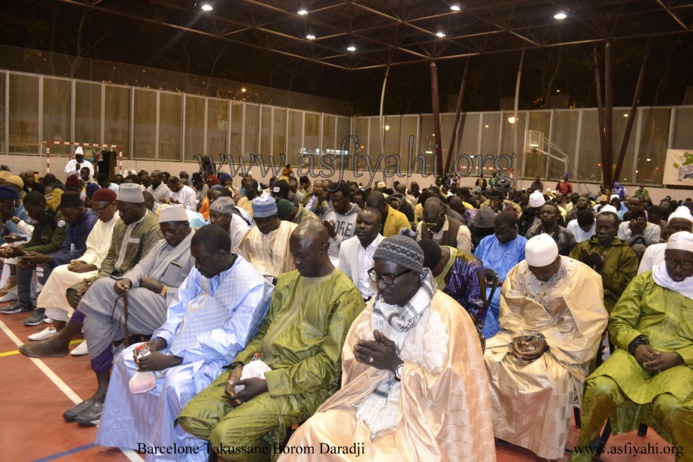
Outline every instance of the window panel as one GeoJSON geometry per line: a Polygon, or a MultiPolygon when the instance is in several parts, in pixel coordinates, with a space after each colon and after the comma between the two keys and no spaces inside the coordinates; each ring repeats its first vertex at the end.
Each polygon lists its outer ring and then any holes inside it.
{"type": "Polygon", "coordinates": [[[133,134],[134,148],[134,158],[139,159],[154,159],[156,147],[155,145],[156,137],[156,92],[145,90],[135,89],[134,108],[134,130],[133,134]]]}
{"type": "MultiPolygon", "coordinates": [[[[271,138],[272,138],[272,106],[261,106],[261,121],[260,154],[266,159],[273,155],[271,138]]],[[[278,159],[279,157],[279,152],[276,153],[278,159]]]]}
{"type": "Polygon", "coordinates": [[[75,118],[76,123],[75,132],[76,141],[95,143],[101,143],[101,111],[102,103],[101,99],[102,89],[102,85],[83,82],[76,82],[75,109],[76,113],[75,118]]]}
{"type": "Polygon", "coordinates": [[[244,128],[245,132],[244,143],[244,154],[260,154],[259,147],[260,113],[258,105],[254,104],[245,103],[245,113],[244,128]]]}
{"type": "Polygon", "coordinates": [[[578,172],[578,181],[585,181],[594,182],[599,184],[602,180],[601,167],[601,147],[599,135],[598,113],[596,109],[584,109],[580,137],[580,162],[577,166],[578,172]]]}
{"type": "Polygon", "coordinates": [[[656,184],[661,184],[663,177],[663,166],[665,162],[669,134],[671,109],[667,108],[648,108],[646,109],[641,109],[641,128],[639,149],[636,170],[636,180],[639,183],[656,184]]]}
{"type": "Polygon", "coordinates": [[[228,121],[228,101],[213,99],[207,99],[208,103],[207,150],[206,154],[211,156],[218,161],[219,159],[219,154],[225,154],[227,151],[226,146],[226,142],[229,124],[228,121]]]}
{"type": "Polygon", "coordinates": [[[203,149],[204,143],[204,127],[205,99],[191,96],[186,96],[185,105],[185,161],[194,161],[195,154],[204,155],[203,149]]]}
{"type": "Polygon", "coordinates": [[[554,115],[552,142],[556,148],[551,148],[549,152],[562,158],[563,154],[567,155],[569,163],[565,164],[555,159],[549,159],[549,178],[559,180],[566,172],[573,178],[574,172],[570,165],[576,166],[576,153],[575,151],[578,133],[579,111],[571,110],[555,110],[554,115]]]}
{"type": "MultiPolygon", "coordinates": [[[[92,140],[71,140],[71,82],[67,80],[54,79],[45,77],[43,81],[43,140],[89,142],[92,140]]],[[[62,145],[58,145],[51,148],[51,154],[58,154],[67,155],[71,154],[73,147],[62,145]]]]}
{"type": "Polygon", "coordinates": [[[302,120],[302,112],[293,110],[289,110],[288,129],[287,158],[287,162],[293,165],[297,165],[299,164],[298,160],[301,155],[303,123],[302,120]]]}
{"type": "Polygon", "coordinates": [[[181,95],[162,92],[160,96],[159,133],[159,159],[181,161],[181,125],[182,119],[181,115],[182,109],[182,99],[181,95]]]}
{"type": "Polygon", "coordinates": [[[273,131],[272,150],[274,154],[283,154],[287,157],[286,146],[286,138],[287,110],[283,108],[274,108],[273,115],[273,131]]]}
{"type": "MultiPolygon", "coordinates": [[[[105,93],[105,124],[104,143],[120,145],[126,150],[129,148],[130,136],[130,88],[111,86],[106,86],[105,93]]],[[[132,158],[133,154],[125,151],[124,158],[132,158]]]]}
{"type": "Polygon", "coordinates": [[[10,74],[9,81],[9,154],[20,153],[38,153],[40,149],[39,128],[39,94],[38,87],[39,81],[38,77],[32,76],[10,74]]]}

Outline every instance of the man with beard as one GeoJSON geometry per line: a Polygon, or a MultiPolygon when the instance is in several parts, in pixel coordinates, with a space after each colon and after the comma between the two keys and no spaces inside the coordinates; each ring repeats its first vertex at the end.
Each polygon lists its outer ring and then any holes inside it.
{"type": "Polygon", "coordinates": [[[170,196],[170,190],[162,180],[162,172],[159,170],[152,171],[150,176],[151,180],[151,184],[145,190],[150,193],[154,198],[157,203],[162,203],[167,202],[170,196]]]}

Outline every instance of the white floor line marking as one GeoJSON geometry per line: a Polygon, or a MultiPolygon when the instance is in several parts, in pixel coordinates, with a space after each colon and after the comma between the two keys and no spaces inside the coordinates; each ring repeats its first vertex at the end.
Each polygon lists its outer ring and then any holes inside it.
{"type": "MultiPolygon", "coordinates": [[[[76,393],[41,360],[36,358],[28,358],[71,400],[76,404],[77,404],[83,401],[76,393]]],[[[19,347],[25,344],[0,320],[0,329],[19,347]]],[[[124,455],[132,462],[142,462],[143,460],[136,452],[130,449],[120,448],[124,455]]]]}

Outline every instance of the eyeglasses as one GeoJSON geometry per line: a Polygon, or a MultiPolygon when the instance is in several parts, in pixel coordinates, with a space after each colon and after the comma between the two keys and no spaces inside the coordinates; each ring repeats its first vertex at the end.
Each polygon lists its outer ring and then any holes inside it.
{"type": "Polygon", "coordinates": [[[673,269],[680,265],[682,270],[687,271],[693,269],[693,262],[686,260],[682,261],[671,258],[665,258],[665,263],[668,268],[673,269]]]}
{"type": "Polygon", "coordinates": [[[412,272],[411,268],[394,275],[390,274],[379,275],[375,272],[375,268],[371,268],[367,273],[369,277],[373,282],[377,283],[381,281],[386,285],[394,285],[395,279],[402,275],[412,272]]]}

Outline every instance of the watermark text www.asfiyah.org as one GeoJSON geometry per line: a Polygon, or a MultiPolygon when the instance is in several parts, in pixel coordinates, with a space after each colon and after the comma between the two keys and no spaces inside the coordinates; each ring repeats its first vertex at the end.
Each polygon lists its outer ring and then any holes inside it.
{"type": "MultiPolygon", "coordinates": [[[[397,154],[379,155],[374,162],[370,156],[358,153],[358,149],[354,149],[352,154],[344,148],[348,138],[356,138],[352,136],[345,139],[342,150],[334,151],[341,154],[325,154],[321,155],[303,154],[298,159],[299,164],[296,168],[296,177],[307,176],[313,178],[333,179],[336,175],[339,183],[344,180],[344,174],[350,170],[347,166],[347,160],[351,159],[352,176],[357,179],[363,178],[366,188],[370,187],[380,170],[385,178],[397,177],[401,178],[408,177],[419,168],[423,177],[440,175],[444,172],[438,172],[438,166],[434,158],[421,154],[414,156],[412,142],[406,157],[397,154]],[[432,170],[433,173],[424,173],[432,170]]],[[[219,154],[219,164],[215,165],[217,173],[228,163],[231,176],[243,176],[250,172],[253,166],[257,166],[260,170],[262,177],[278,177],[288,158],[283,154],[268,158],[266,163],[262,155],[250,154],[247,161],[242,155],[235,158],[230,154],[219,154]]],[[[493,166],[498,173],[499,178],[503,178],[503,173],[511,169],[516,155],[501,154],[496,156],[491,154],[481,155],[470,155],[464,154],[453,158],[450,169],[465,178],[474,171],[481,172],[486,165],[493,166]]],[[[202,170],[202,156],[196,155],[198,161],[202,170]]]]}
{"type": "Polygon", "coordinates": [[[681,446],[667,445],[669,444],[650,443],[638,445],[629,442],[620,445],[604,446],[575,446],[573,452],[579,454],[590,454],[595,456],[604,455],[629,455],[633,456],[640,455],[674,455],[678,458],[683,457],[683,449],[681,446]]]}

